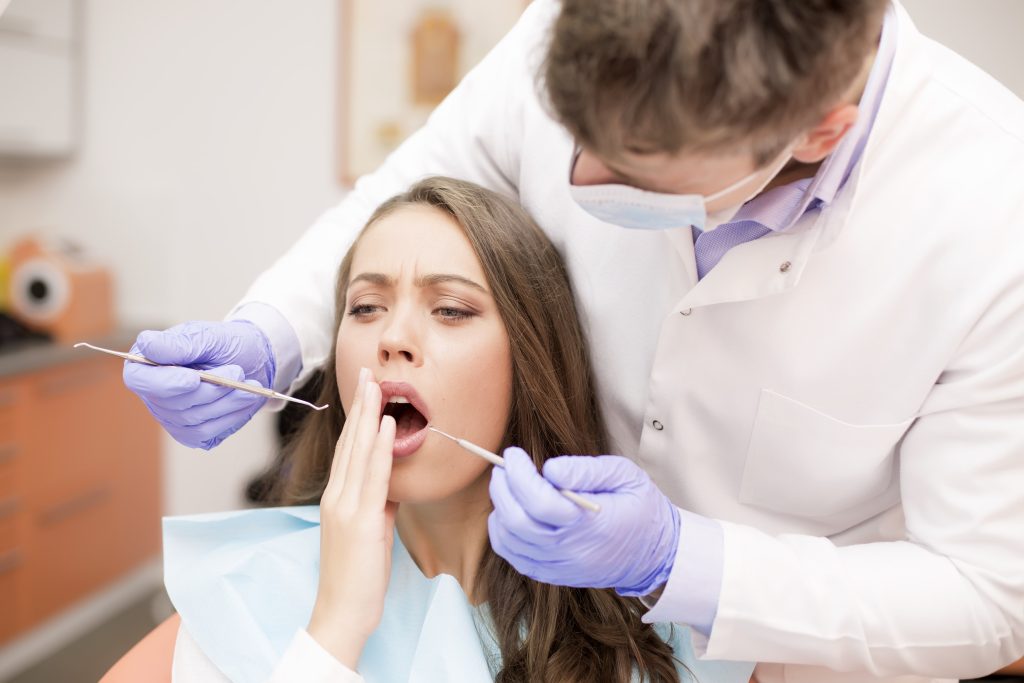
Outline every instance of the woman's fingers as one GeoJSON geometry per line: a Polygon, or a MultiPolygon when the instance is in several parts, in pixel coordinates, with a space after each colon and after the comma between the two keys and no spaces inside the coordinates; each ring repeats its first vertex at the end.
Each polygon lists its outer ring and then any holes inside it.
{"type": "Polygon", "coordinates": [[[393,459],[393,452],[396,427],[395,418],[385,415],[381,422],[379,432],[373,445],[369,463],[367,467],[366,482],[360,497],[360,503],[373,509],[378,509],[386,505],[393,459]]]}
{"type": "Polygon", "coordinates": [[[396,427],[395,420],[389,416],[381,420],[381,397],[379,385],[373,381],[369,371],[364,369],[360,373],[359,382],[341,436],[337,442],[329,480],[323,496],[323,503],[345,504],[352,511],[364,501],[376,510],[385,506],[391,471],[392,456],[396,427]]]}
{"type": "Polygon", "coordinates": [[[340,660],[354,667],[367,637],[379,624],[388,582],[397,504],[386,501],[396,427],[394,418],[386,417],[381,424],[381,392],[371,373],[365,369],[360,372],[359,386],[348,413],[343,431],[337,442],[329,482],[321,503],[321,534],[320,575],[316,601],[307,631],[340,660]]]}
{"type": "Polygon", "coordinates": [[[370,371],[365,368],[361,368],[357,385],[350,408],[346,416],[343,429],[337,443],[325,494],[335,496],[343,489],[348,460],[351,454],[354,435],[357,430],[365,392],[365,386],[370,375],[370,371]]]}
{"type": "Polygon", "coordinates": [[[342,490],[339,502],[352,506],[352,510],[358,504],[361,490],[364,486],[368,462],[373,452],[373,446],[378,436],[381,410],[381,395],[379,385],[369,380],[365,388],[363,399],[363,407],[356,426],[357,430],[353,435],[352,449],[348,457],[347,468],[344,477],[346,484],[342,490]]]}
{"type": "Polygon", "coordinates": [[[329,477],[321,498],[321,506],[325,506],[336,500],[341,489],[344,484],[343,479],[345,467],[339,467],[338,463],[344,460],[344,427],[342,437],[337,440],[331,466],[329,477]]]}

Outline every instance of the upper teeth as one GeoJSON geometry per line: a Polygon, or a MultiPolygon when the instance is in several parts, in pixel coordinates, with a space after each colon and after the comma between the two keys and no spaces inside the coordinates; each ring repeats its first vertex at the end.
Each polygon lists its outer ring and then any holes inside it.
{"type": "Polygon", "coordinates": [[[402,396],[393,396],[389,398],[388,403],[411,403],[406,397],[402,396]]]}

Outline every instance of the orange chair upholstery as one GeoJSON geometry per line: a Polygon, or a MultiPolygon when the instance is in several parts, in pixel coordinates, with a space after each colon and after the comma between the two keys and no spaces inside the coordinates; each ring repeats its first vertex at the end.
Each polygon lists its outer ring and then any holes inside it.
{"type": "Polygon", "coordinates": [[[180,623],[179,614],[174,614],[142,639],[130,650],[105,674],[99,683],[138,683],[142,681],[149,683],[170,683],[175,642],[180,623]]]}
{"type": "Polygon", "coordinates": [[[1024,677],[1024,657],[1022,659],[1002,669],[997,673],[1024,677]]]}

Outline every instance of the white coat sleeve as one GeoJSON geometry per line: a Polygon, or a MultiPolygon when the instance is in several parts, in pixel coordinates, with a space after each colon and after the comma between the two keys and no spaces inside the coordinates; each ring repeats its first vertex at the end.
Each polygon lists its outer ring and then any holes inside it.
{"type": "MultiPolygon", "coordinates": [[[[299,629],[267,683],[292,683],[297,680],[306,683],[364,683],[363,677],[344,666],[325,650],[305,630],[299,629]]],[[[229,679],[209,660],[182,625],[177,636],[172,665],[172,683],[230,683],[229,679]]]]}
{"type": "Polygon", "coordinates": [[[291,389],[301,384],[313,370],[322,365],[331,348],[334,336],[335,280],[341,260],[372,211],[384,200],[407,189],[416,181],[430,175],[445,175],[467,180],[515,197],[523,100],[533,96],[534,80],[531,72],[537,64],[538,48],[558,7],[553,0],[539,0],[528,7],[517,24],[434,111],[425,126],[411,136],[374,172],[358,179],[352,192],[335,208],[325,213],[278,261],[258,277],[228,318],[248,303],[257,302],[274,307],[291,326],[301,346],[301,370],[291,389]]]}
{"type": "MultiPolygon", "coordinates": [[[[723,579],[717,614],[707,646],[708,657],[812,665],[841,671],[860,670],[883,676],[913,674],[943,678],[973,678],[987,674],[1024,655],[1024,346],[1021,329],[1024,313],[1024,277],[1016,254],[993,256],[988,273],[979,273],[976,288],[998,277],[991,301],[928,394],[899,448],[901,493],[906,532],[903,540],[840,546],[825,538],[794,534],[773,536],[747,526],[725,523],[723,579]]],[[[797,675],[798,667],[787,666],[785,674],[770,680],[815,681],[814,675],[797,675]]]]}

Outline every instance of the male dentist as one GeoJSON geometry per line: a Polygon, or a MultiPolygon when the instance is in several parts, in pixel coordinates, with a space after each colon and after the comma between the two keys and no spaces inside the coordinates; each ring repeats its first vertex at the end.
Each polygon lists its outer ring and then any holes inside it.
{"type": "MultiPolygon", "coordinates": [[[[437,109],[428,122],[257,280],[226,322],[198,322],[140,335],[135,349],[161,364],[199,365],[287,392],[323,363],[332,343],[333,277],[343,254],[375,205],[427,174],[459,176],[516,196],[563,251],[573,277],[616,455],[598,459],[564,457],[547,462],[542,478],[517,449],[507,450],[507,470],[492,474],[491,545],[521,572],[550,583],[613,588],[650,606],[645,619],[691,625],[707,658],[757,661],[760,683],[948,680],[984,675],[1024,654],[1024,153],[1024,103],[970,63],[918,33],[904,9],[883,0],[535,0],[514,29],[437,109]],[[554,486],[589,492],[603,509],[587,514],[554,494],[554,486]]],[[[198,382],[193,371],[128,364],[124,379],[177,440],[210,449],[249,420],[263,399],[198,382]]]]}

